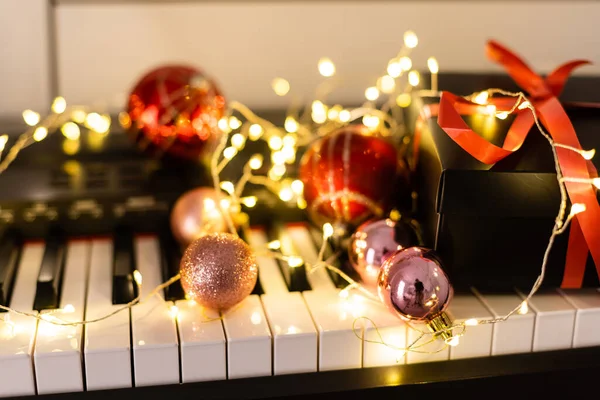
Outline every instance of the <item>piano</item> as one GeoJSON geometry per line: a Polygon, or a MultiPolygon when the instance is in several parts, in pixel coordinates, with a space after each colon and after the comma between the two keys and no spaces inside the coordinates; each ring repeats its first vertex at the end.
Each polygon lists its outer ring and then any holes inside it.
{"type": "MultiPolygon", "coordinates": [[[[206,398],[309,398],[374,396],[441,395],[461,391],[486,396],[489,392],[512,396],[575,393],[595,388],[600,371],[600,291],[593,289],[543,291],[533,298],[526,313],[515,315],[503,324],[470,326],[458,345],[436,353],[399,353],[375,342],[379,335],[390,344],[405,345],[416,339],[415,334],[381,306],[357,297],[340,298],[339,293],[344,285],[324,268],[308,275],[302,267],[291,270],[270,258],[258,257],[259,280],[252,294],[223,319],[187,300],[178,282],[146,303],[87,326],[59,326],[11,313],[0,314],[0,398],[82,399],[143,397],[206,398]],[[353,328],[354,319],[366,315],[378,328],[365,320],[357,334],[353,328]]],[[[177,273],[181,251],[167,229],[170,207],[184,191],[211,181],[203,168],[150,158],[138,153],[117,125],[99,144],[84,135],[78,153],[65,153],[59,133],[25,150],[0,179],[0,215],[2,229],[0,240],[0,304],[31,313],[40,313],[71,320],[94,319],[110,313],[135,298],[134,269],[143,274],[142,296],[177,273]]],[[[278,240],[283,253],[299,255],[309,261],[316,260],[322,237],[299,210],[289,209],[276,199],[262,201],[250,212],[251,227],[239,233],[253,248],[278,240]]],[[[502,316],[522,300],[524,293],[488,293],[475,289],[456,294],[448,313],[456,320],[502,316]]],[[[328,257],[338,251],[332,242],[327,244],[328,257]]],[[[340,255],[339,266],[346,269],[344,253],[340,255]]],[[[262,200],[270,197],[251,187],[262,200]]]]}

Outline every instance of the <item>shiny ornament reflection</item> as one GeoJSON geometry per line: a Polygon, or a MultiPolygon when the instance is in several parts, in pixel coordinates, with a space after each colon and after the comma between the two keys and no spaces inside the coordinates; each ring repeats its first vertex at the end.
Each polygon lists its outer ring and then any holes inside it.
{"type": "Polygon", "coordinates": [[[211,151],[221,133],[218,127],[218,121],[223,117],[225,109],[225,99],[214,81],[197,69],[180,65],[168,65],[154,69],[142,77],[136,84],[129,96],[127,108],[130,121],[129,133],[141,149],[156,156],[168,154],[180,159],[197,160],[211,151]]]}
{"type": "Polygon", "coordinates": [[[220,204],[227,197],[213,188],[207,187],[201,187],[189,191],[183,194],[176,202],[172,210],[170,218],[171,231],[174,237],[183,247],[187,247],[192,241],[202,236],[210,233],[225,232],[228,228],[220,204]]]}
{"type": "Polygon", "coordinates": [[[363,285],[371,289],[376,289],[379,272],[382,265],[386,258],[398,250],[418,244],[417,236],[413,227],[402,221],[395,221],[387,217],[386,219],[370,220],[360,225],[352,236],[348,247],[349,259],[353,268],[360,275],[363,285]]]}
{"type": "Polygon", "coordinates": [[[320,226],[327,222],[334,225],[356,226],[368,218],[383,214],[392,199],[392,190],[399,174],[408,175],[408,169],[402,169],[395,146],[363,125],[349,125],[331,133],[315,142],[307,150],[300,161],[299,176],[304,186],[304,195],[308,208],[309,216],[314,223],[320,226]]]}
{"type": "Polygon", "coordinates": [[[187,296],[201,305],[210,309],[218,311],[229,309],[244,300],[253,290],[257,282],[258,270],[255,257],[250,247],[241,239],[229,233],[215,233],[201,237],[190,244],[185,251],[180,263],[181,284],[187,296]]]}
{"type": "Polygon", "coordinates": [[[450,326],[449,316],[444,312],[453,296],[453,289],[438,257],[432,250],[420,247],[409,247],[395,252],[383,262],[378,279],[378,292],[381,300],[391,312],[403,319],[408,321],[425,322],[433,332],[440,332],[441,336],[447,340],[452,337],[451,332],[443,330],[450,326]]]}

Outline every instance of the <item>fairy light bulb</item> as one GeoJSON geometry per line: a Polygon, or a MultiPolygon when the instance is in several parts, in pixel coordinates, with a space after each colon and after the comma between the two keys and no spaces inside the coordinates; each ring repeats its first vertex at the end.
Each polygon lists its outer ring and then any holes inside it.
{"type": "Polygon", "coordinates": [[[459,336],[452,336],[447,342],[448,345],[453,346],[453,347],[458,346],[459,342],[459,336]]]}
{"type": "Polygon", "coordinates": [[[259,139],[263,132],[263,128],[258,124],[252,124],[249,128],[249,135],[251,139],[251,140],[255,140],[259,139]]]}
{"type": "Polygon", "coordinates": [[[252,156],[249,161],[249,165],[252,170],[257,170],[261,168],[263,164],[263,156],[259,154],[256,154],[252,156]]]}
{"type": "Polygon", "coordinates": [[[290,85],[288,81],[287,80],[283,78],[278,77],[274,79],[273,80],[271,84],[273,91],[279,96],[284,96],[288,93],[290,89],[290,85]]]}
{"type": "Polygon", "coordinates": [[[297,142],[296,136],[294,135],[288,134],[283,137],[282,142],[284,147],[295,147],[297,142]]]}
{"type": "Polygon", "coordinates": [[[523,101],[518,107],[519,110],[521,110],[531,107],[531,105],[529,101],[523,101]]]}
{"type": "Polygon", "coordinates": [[[375,87],[370,87],[365,90],[365,98],[370,101],[376,101],[379,96],[379,90],[375,87]]]}
{"type": "Polygon", "coordinates": [[[71,304],[67,304],[66,306],[62,308],[62,312],[65,313],[74,313],[75,311],[75,307],[71,304]]]}
{"type": "Polygon", "coordinates": [[[393,92],[396,86],[395,81],[395,80],[392,76],[388,75],[385,75],[380,78],[379,83],[379,87],[382,92],[388,94],[393,92]]]}
{"type": "Polygon", "coordinates": [[[488,104],[487,103],[489,97],[489,93],[487,91],[483,91],[479,93],[473,98],[474,103],[482,105],[488,104]]]}
{"type": "Polygon", "coordinates": [[[267,247],[272,250],[277,250],[281,248],[281,244],[279,240],[273,240],[267,244],[267,247]]]}
{"type": "Polygon", "coordinates": [[[293,193],[290,187],[283,187],[279,192],[279,198],[283,201],[290,201],[293,197],[293,193]]]}
{"type": "Polygon", "coordinates": [[[36,128],[33,134],[33,139],[38,142],[46,138],[48,134],[48,131],[46,127],[41,126],[37,128],[36,128]]]}
{"type": "Polygon", "coordinates": [[[230,129],[229,130],[229,126],[227,118],[221,118],[218,122],[217,124],[220,130],[226,133],[228,133],[230,129]]]}
{"type": "Polygon", "coordinates": [[[420,81],[420,76],[419,72],[415,70],[411,70],[408,74],[408,80],[410,85],[414,87],[418,86],[420,81]]]}
{"type": "Polygon", "coordinates": [[[593,178],[592,181],[593,185],[597,188],[600,189],[600,178],[596,177],[598,178],[593,178]]]}
{"type": "Polygon", "coordinates": [[[138,270],[134,270],[133,272],[133,276],[134,280],[138,286],[141,286],[143,281],[143,279],[142,275],[138,270]]]}
{"type": "Polygon", "coordinates": [[[64,124],[61,128],[62,133],[66,138],[71,140],[75,140],[79,139],[80,135],[80,129],[78,125],[73,122],[69,121],[64,124]]]}
{"type": "Polygon", "coordinates": [[[59,114],[63,113],[66,109],[67,104],[66,101],[63,97],[59,96],[54,99],[51,108],[54,113],[59,114]]]}
{"type": "Polygon", "coordinates": [[[172,305],[169,310],[169,312],[172,318],[177,318],[179,311],[178,307],[176,305],[172,305]]]}
{"type": "Polygon", "coordinates": [[[3,151],[8,141],[8,137],[9,138],[7,134],[4,134],[0,136],[0,151],[3,151]]]}
{"type": "Polygon", "coordinates": [[[362,120],[363,124],[367,127],[373,129],[377,128],[379,126],[380,120],[377,116],[369,115],[365,115],[362,120]]]}
{"type": "Polygon", "coordinates": [[[34,126],[38,124],[40,120],[40,114],[31,110],[24,110],[22,114],[23,119],[26,124],[30,126],[34,126]]]}
{"type": "Polygon", "coordinates": [[[429,69],[431,73],[435,74],[439,72],[439,65],[437,61],[434,57],[429,57],[427,61],[428,69],[429,69]]]}
{"type": "Polygon", "coordinates": [[[282,145],[283,145],[281,137],[274,135],[270,137],[268,141],[269,148],[272,150],[277,150],[281,149],[282,145]]]}
{"type": "Polygon", "coordinates": [[[520,306],[518,310],[518,314],[519,314],[523,315],[528,313],[528,305],[526,301],[523,301],[520,306]]]}
{"type": "Polygon", "coordinates": [[[404,38],[403,36],[405,46],[409,48],[415,48],[418,44],[418,38],[414,31],[409,30],[404,33],[404,38]]]}
{"type": "Polygon", "coordinates": [[[404,56],[400,58],[398,62],[402,71],[409,71],[412,67],[412,61],[410,57],[404,56]]]}
{"type": "Polygon", "coordinates": [[[595,155],[595,149],[593,149],[589,150],[581,151],[581,153],[582,157],[586,160],[592,160],[595,155]]]}
{"type": "Polygon", "coordinates": [[[349,111],[344,109],[340,111],[338,117],[341,122],[347,122],[350,120],[351,116],[350,112],[349,111]]]}
{"type": "Polygon", "coordinates": [[[236,117],[235,116],[231,116],[229,119],[228,124],[230,129],[234,130],[239,128],[242,124],[240,120],[236,117]]]}
{"type": "Polygon", "coordinates": [[[497,119],[505,120],[508,116],[509,115],[508,112],[497,112],[495,115],[497,119]]]}
{"type": "Polygon", "coordinates": [[[294,255],[288,257],[288,261],[287,261],[290,268],[293,268],[300,267],[304,262],[302,258],[298,256],[294,255]]]}
{"type": "Polygon", "coordinates": [[[398,59],[392,59],[388,64],[387,68],[387,72],[390,76],[394,78],[398,78],[402,73],[402,67],[398,59]]]}
{"type": "Polygon", "coordinates": [[[468,319],[463,323],[467,326],[474,326],[478,325],[479,321],[477,319],[473,318],[469,319],[468,319]]]}
{"type": "Polygon", "coordinates": [[[233,183],[229,181],[224,181],[220,183],[220,188],[226,192],[230,194],[231,194],[234,192],[235,188],[233,183]]]}
{"type": "Polygon", "coordinates": [[[232,146],[236,148],[237,150],[241,150],[244,147],[246,139],[245,136],[240,133],[236,133],[238,134],[234,134],[231,138],[231,142],[232,146]]]}
{"type": "Polygon", "coordinates": [[[285,118],[284,126],[285,130],[290,133],[294,133],[297,132],[298,128],[298,124],[294,118],[290,116],[289,116],[285,118]]]}
{"type": "Polygon", "coordinates": [[[334,63],[328,58],[321,58],[318,63],[318,69],[320,74],[325,77],[330,77],[334,75],[336,70],[335,67],[334,63]]]}
{"type": "Polygon", "coordinates": [[[271,159],[272,163],[277,165],[286,163],[285,162],[286,158],[283,152],[284,151],[276,151],[271,154],[271,159]]]}
{"type": "Polygon", "coordinates": [[[238,151],[235,147],[231,146],[232,147],[227,147],[227,148],[223,150],[223,156],[225,159],[230,160],[234,158],[238,151]]]}
{"type": "Polygon", "coordinates": [[[291,188],[294,193],[298,195],[300,195],[303,193],[304,185],[302,181],[298,180],[294,180],[291,184],[291,188]]]}
{"type": "Polygon", "coordinates": [[[257,203],[257,197],[255,196],[249,196],[241,199],[242,204],[250,208],[254,207],[257,203]]]}
{"type": "Polygon", "coordinates": [[[327,239],[333,236],[334,232],[334,229],[331,223],[325,223],[323,226],[323,235],[324,239],[327,239]]]}

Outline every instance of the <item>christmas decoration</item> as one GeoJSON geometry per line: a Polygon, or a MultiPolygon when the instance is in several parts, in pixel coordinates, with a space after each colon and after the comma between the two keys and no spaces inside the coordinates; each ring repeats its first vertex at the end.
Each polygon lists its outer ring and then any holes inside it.
{"type": "Polygon", "coordinates": [[[250,247],[238,237],[229,233],[213,233],[201,237],[192,242],[185,251],[180,266],[181,284],[187,296],[201,305],[214,310],[227,310],[240,302],[250,294],[256,285],[258,270],[255,257],[250,247]]]}
{"type": "Polygon", "coordinates": [[[166,153],[182,159],[196,160],[211,150],[211,146],[220,133],[218,123],[225,111],[225,100],[215,82],[197,69],[179,65],[167,65],[152,70],[139,80],[129,95],[127,110],[129,117],[129,132],[141,149],[157,156],[161,156],[166,153]]]}
{"type": "Polygon", "coordinates": [[[372,289],[376,289],[377,285],[377,281],[381,266],[387,257],[391,255],[396,251],[404,248],[419,244],[417,234],[412,226],[402,220],[393,220],[389,218],[382,219],[370,220],[359,226],[352,236],[348,247],[349,259],[353,268],[359,275],[363,284],[372,289]]]}
{"type": "Polygon", "coordinates": [[[187,247],[192,241],[204,235],[212,233],[223,232],[227,231],[227,226],[221,206],[221,202],[229,202],[225,195],[211,187],[199,187],[183,194],[176,202],[171,212],[170,221],[171,230],[174,237],[183,247],[187,247]]]}
{"type": "Polygon", "coordinates": [[[403,319],[409,321],[425,322],[434,333],[438,332],[446,341],[453,337],[450,330],[451,324],[449,317],[444,311],[453,297],[453,289],[439,259],[432,250],[420,247],[409,247],[395,252],[384,261],[378,277],[378,292],[381,300],[391,312],[403,319]]]}
{"type": "Polygon", "coordinates": [[[328,222],[336,225],[349,226],[356,225],[373,216],[381,216],[388,207],[391,199],[392,186],[397,180],[399,167],[397,150],[392,144],[363,125],[352,125],[339,129],[312,144],[301,159],[299,175],[304,185],[304,197],[306,201],[310,218],[318,225],[328,222]]]}

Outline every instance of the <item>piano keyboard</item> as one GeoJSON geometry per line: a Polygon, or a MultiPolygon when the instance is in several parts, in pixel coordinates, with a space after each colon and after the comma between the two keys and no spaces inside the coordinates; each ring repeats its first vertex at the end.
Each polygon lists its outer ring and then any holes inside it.
{"type": "MultiPolygon", "coordinates": [[[[346,299],[339,297],[340,290],[327,270],[320,269],[300,280],[296,275],[301,268],[286,271],[274,258],[258,257],[259,283],[254,293],[220,319],[218,315],[186,300],[177,285],[143,304],[104,320],[84,326],[59,326],[10,313],[0,314],[7,323],[0,324],[0,397],[95,390],[231,379],[439,361],[600,345],[600,293],[594,289],[544,292],[533,297],[526,314],[517,314],[502,324],[470,326],[458,346],[433,353],[400,352],[370,341],[382,337],[386,343],[402,348],[416,339],[416,333],[378,304],[352,294],[346,299]],[[362,316],[370,318],[361,320],[357,332],[352,329],[355,319],[362,316]]],[[[71,239],[40,242],[26,242],[20,247],[5,237],[0,245],[0,301],[18,310],[52,315],[70,321],[98,318],[118,308],[135,296],[130,272],[137,268],[143,275],[142,296],[177,271],[177,253],[159,235],[125,235],[112,238],[71,239]]],[[[448,312],[456,321],[502,316],[522,300],[522,293],[500,295],[480,292],[474,289],[472,293],[456,294],[448,312]]],[[[263,247],[274,239],[280,240],[283,253],[299,255],[310,263],[317,259],[318,249],[313,233],[305,225],[291,224],[276,230],[251,229],[245,239],[254,247],[263,247]]],[[[422,350],[434,352],[441,344],[435,341],[422,350]]]]}

